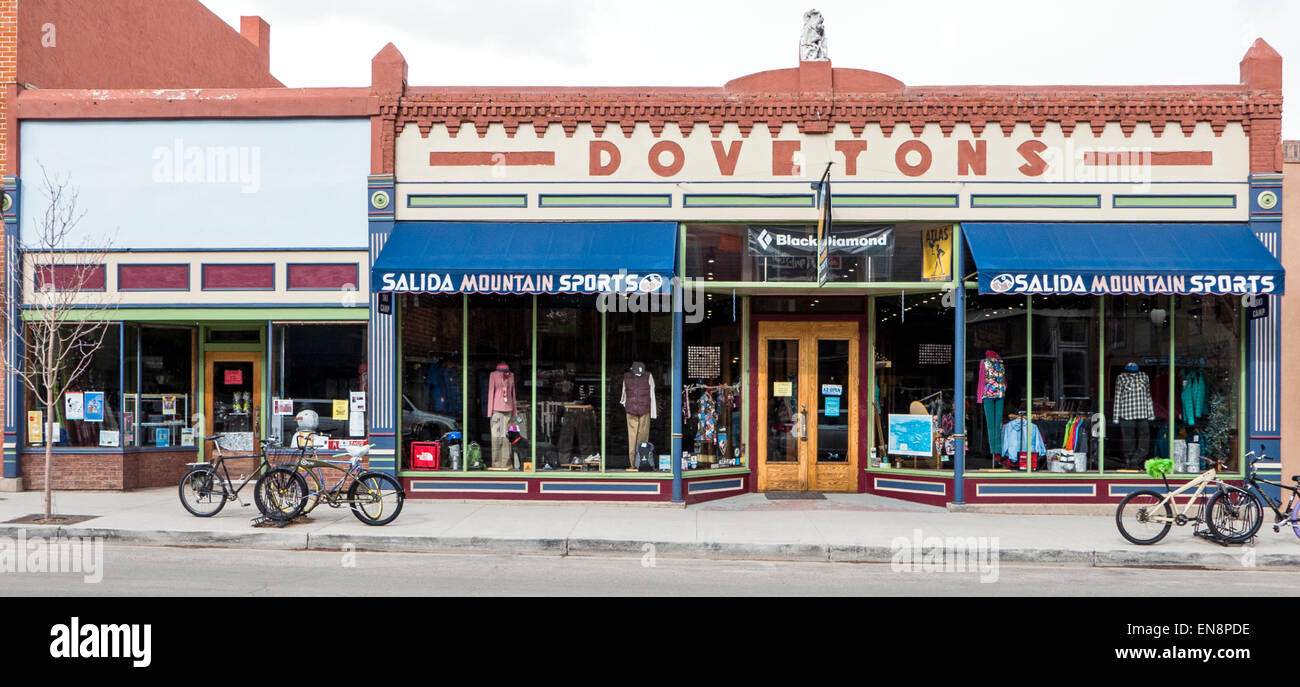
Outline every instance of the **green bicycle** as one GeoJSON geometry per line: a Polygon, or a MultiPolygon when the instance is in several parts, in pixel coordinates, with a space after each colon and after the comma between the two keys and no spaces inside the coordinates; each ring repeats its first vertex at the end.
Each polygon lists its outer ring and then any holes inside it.
{"type": "Polygon", "coordinates": [[[259,479],[254,491],[268,507],[267,516],[277,520],[289,520],[312,511],[322,502],[333,508],[348,506],[356,517],[367,525],[382,526],[391,523],[400,514],[406,494],[396,479],[387,474],[362,468],[361,460],[368,456],[371,446],[345,448],[349,460],[328,460],[317,457],[314,434],[301,433],[296,438],[299,450],[297,459],[269,471],[259,479]],[[332,487],[326,488],[325,469],[343,473],[332,487]]]}

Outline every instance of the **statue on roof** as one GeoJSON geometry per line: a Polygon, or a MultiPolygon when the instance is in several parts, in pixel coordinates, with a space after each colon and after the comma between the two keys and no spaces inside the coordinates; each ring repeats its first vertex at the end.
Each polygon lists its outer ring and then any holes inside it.
{"type": "Polygon", "coordinates": [[[811,9],[803,15],[803,28],[800,45],[800,60],[805,61],[821,61],[829,59],[824,28],[824,22],[822,14],[817,9],[811,9]]]}

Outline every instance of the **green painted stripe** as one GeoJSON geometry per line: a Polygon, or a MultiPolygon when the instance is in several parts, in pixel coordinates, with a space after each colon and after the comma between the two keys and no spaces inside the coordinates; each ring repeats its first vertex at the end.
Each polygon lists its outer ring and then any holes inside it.
{"type": "Polygon", "coordinates": [[[834,195],[833,200],[833,205],[839,207],[950,207],[955,208],[959,206],[958,195],[953,195],[834,195]]]}
{"type": "Polygon", "coordinates": [[[527,195],[409,195],[407,208],[458,208],[487,207],[520,208],[527,207],[527,195]]]}
{"type": "Polygon", "coordinates": [[[733,195],[698,194],[684,196],[684,207],[691,208],[720,207],[787,207],[810,208],[814,207],[813,195],[733,195]]]}
{"type": "MultiPolygon", "coordinates": [[[[96,310],[79,310],[67,312],[69,321],[78,321],[90,319],[104,319],[138,322],[170,322],[192,325],[200,321],[255,321],[278,320],[327,321],[367,321],[369,312],[367,308],[285,308],[174,308],[120,308],[112,311],[96,310]]],[[[24,311],[24,319],[37,319],[41,311],[24,311]]]]}
{"type": "Polygon", "coordinates": [[[1093,195],[1087,196],[1052,195],[1030,196],[1012,196],[976,195],[971,198],[973,208],[1014,208],[1018,207],[1031,208],[1043,207],[1064,208],[1101,208],[1100,196],[1093,195]]]}
{"type": "Polygon", "coordinates": [[[544,208],[553,207],[642,207],[667,208],[672,207],[672,197],[668,195],[540,195],[539,200],[539,206],[544,208]]]}
{"type": "Polygon", "coordinates": [[[1113,199],[1113,208],[1224,208],[1231,209],[1236,207],[1236,196],[1231,195],[1197,196],[1169,196],[1135,195],[1121,196],[1117,195],[1113,199]]]}

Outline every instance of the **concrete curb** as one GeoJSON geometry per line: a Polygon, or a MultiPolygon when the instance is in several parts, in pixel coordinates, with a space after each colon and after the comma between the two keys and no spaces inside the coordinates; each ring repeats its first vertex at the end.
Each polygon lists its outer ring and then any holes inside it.
{"type": "MultiPolygon", "coordinates": [[[[136,530],[96,527],[9,526],[0,526],[0,536],[15,537],[22,531],[27,538],[101,537],[110,542],[130,545],[205,548],[343,551],[348,547],[363,552],[578,556],[645,556],[651,543],[655,555],[672,558],[734,560],[884,564],[892,562],[895,553],[891,547],[870,545],[779,543],[771,542],[699,542],[572,538],[512,538],[313,533],[279,531],[214,531],[136,530]]],[[[1150,568],[1228,570],[1268,569],[1277,570],[1300,570],[1300,554],[1257,554],[1252,566],[1244,562],[1245,549],[1178,551],[1154,547],[1140,550],[1128,549],[1003,548],[999,552],[999,562],[1114,568],[1150,568]]]]}

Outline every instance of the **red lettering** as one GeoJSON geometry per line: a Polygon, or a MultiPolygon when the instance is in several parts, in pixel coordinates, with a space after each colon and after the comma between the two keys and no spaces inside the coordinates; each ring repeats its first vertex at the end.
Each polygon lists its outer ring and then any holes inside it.
{"type": "Polygon", "coordinates": [[[738,139],[730,144],[730,146],[725,150],[721,141],[713,141],[712,144],[719,170],[722,176],[733,176],[738,162],[738,158],[744,141],[738,139]]]}
{"type": "Polygon", "coordinates": [[[804,174],[802,162],[796,163],[795,157],[800,151],[801,143],[797,141],[772,141],[772,176],[795,176],[804,174]]]}
{"type": "Polygon", "coordinates": [[[669,177],[675,175],[681,171],[685,162],[685,153],[679,144],[673,141],[664,140],[657,143],[650,149],[648,160],[651,171],[662,177],[669,177]],[[664,152],[670,153],[673,159],[671,163],[667,165],[662,164],[661,157],[664,152]]]}
{"type": "Polygon", "coordinates": [[[1027,163],[1018,168],[1021,173],[1027,176],[1034,177],[1040,176],[1046,171],[1048,164],[1041,156],[1049,147],[1041,141],[1037,140],[1030,140],[1021,144],[1017,149],[1027,163]]]}
{"type": "Polygon", "coordinates": [[[857,173],[857,161],[859,156],[868,149],[868,145],[867,141],[851,140],[835,142],[835,149],[843,154],[845,158],[845,172],[846,176],[855,176],[857,173]]]}
{"type": "Polygon", "coordinates": [[[906,141],[900,145],[896,152],[896,165],[900,172],[909,177],[919,177],[928,171],[932,163],[932,153],[928,146],[920,140],[913,139],[906,141]],[[915,165],[910,164],[907,159],[909,154],[914,151],[920,153],[920,161],[915,165]]]}
{"type": "Polygon", "coordinates": [[[968,141],[958,141],[957,172],[959,176],[967,176],[972,172],[978,176],[985,176],[987,172],[987,140],[976,140],[973,145],[968,141]]]}
{"type": "Polygon", "coordinates": [[[614,174],[618,169],[621,163],[621,154],[618,148],[613,142],[597,140],[590,142],[589,151],[589,176],[609,176],[614,174]],[[609,163],[603,163],[603,153],[609,153],[609,163]]]}

